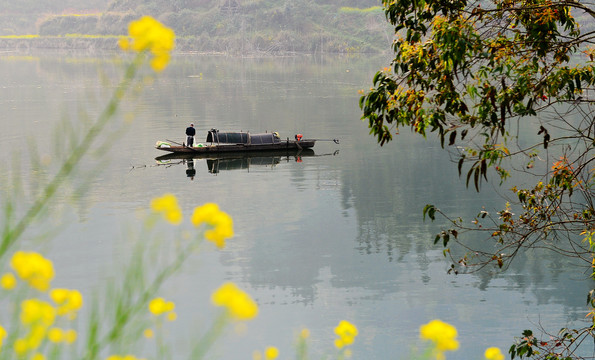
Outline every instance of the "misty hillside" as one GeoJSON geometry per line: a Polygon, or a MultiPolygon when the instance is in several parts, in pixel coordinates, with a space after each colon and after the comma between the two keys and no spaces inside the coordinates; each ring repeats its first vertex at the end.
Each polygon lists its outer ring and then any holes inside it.
{"type": "MultiPolygon", "coordinates": [[[[151,15],[173,29],[177,34],[176,49],[183,51],[242,53],[263,52],[267,53],[306,52],[348,53],[357,52],[389,52],[394,30],[387,22],[381,7],[381,0],[59,0],[22,0],[14,1],[0,0],[0,36],[13,38],[0,38],[0,48],[104,48],[111,49],[116,48],[116,37],[127,33],[128,22],[144,15],[151,15]]],[[[580,13],[576,15],[584,33],[594,29],[592,17],[580,13]]]]}
{"type": "Polygon", "coordinates": [[[92,47],[109,47],[115,45],[114,36],[126,34],[128,22],[142,15],[151,15],[173,29],[177,36],[177,48],[181,50],[239,52],[352,52],[376,52],[388,50],[392,39],[392,31],[386,20],[378,0],[168,0],[90,0],[82,1],[68,0],[60,1],[20,0],[16,2],[0,1],[0,34],[5,36],[38,35],[42,37],[30,40],[39,47],[57,45],[56,38],[65,37],[73,44],[76,37],[85,39],[77,42],[84,47],[84,42],[93,42],[92,47]]]}

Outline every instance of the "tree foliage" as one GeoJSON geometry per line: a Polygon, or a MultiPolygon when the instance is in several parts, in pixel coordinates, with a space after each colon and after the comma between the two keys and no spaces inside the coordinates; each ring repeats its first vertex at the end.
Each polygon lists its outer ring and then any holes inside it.
{"type": "MultiPolygon", "coordinates": [[[[546,0],[477,2],[455,1],[412,1],[384,1],[386,17],[395,26],[396,36],[393,45],[395,56],[390,67],[378,72],[373,79],[374,87],[361,97],[360,104],[371,131],[381,145],[391,141],[400,127],[409,127],[418,134],[436,133],[443,147],[447,145],[458,155],[458,170],[478,191],[490,168],[504,181],[516,164],[523,163],[523,171],[532,172],[538,159],[547,164],[551,155],[558,157],[540,173],[535,169],[540,181],[528,189],[513,188],[521,214],[514,217],[508,205],[492,219],[492,227],[476,227],[488,233],[500,246],[495,253],[483,253],[484,257],[501,263],[500,255],[510,259],[520,247],[534,245],[537,238],[544,240],[564,234],[572,242],[583,232],[592,232],[595,213],[592,200],[594,180],[592,169],[595,125],[590,106],[594,100],[595,70],[593,65],[594,49],[588,47],[594,40],[595,32],[583,32],[572,13],[580,13],[590,21],[595,20],[595,10],[575,2],[555,2],[546,0]],[[525,145],[517,140],[517,132],[527,129],[533,132],[536,141],[525,145]]],[[[592,263],[591,250],[582,236],[571,255],[588,254],[588,264],[592,263]]],[[[488,212],[481,212],[475,222],[492,218],[488,212]]],[[[469,266],[469,258],[464,258],[461,263],[469,266]]],[[[459,227],[464,227],[460,221],[452,220],[459,227]]],[[[450,230],[440,238],[453,235],[450,230]]],[[[432,206],[432,215],[440,210],[432,206]]]]}
{"type": "MultiPolygon", "coordinates": [[[[570,0],[477,1],[453,0],[383,0],[386,18],[395,27],[394,58],[389,67],[375,74],[372,89],[363,93],[360,102],[362,117],[381,146],[390,142],[400,129],[407,127],[424,137],[431,133],[436,134],[441,144],[454,154],[460,175],[478,191],[488,179],[499,178],[502,184],[510,175],[521,175],[532,180],[512,188],[511,200],[495,213],[481,209],[471,222],[458,218],[451,218],[431,203],[423,209],[424,216],[434,220],[439,213],[449,221],[451,228],[445,229],[435,237],[435,243],[441,243],[453,262],[451,272],[470,271],[492,264],[500,268],[506,267],[519,251],[530,248],[545,248],[582,260],[589,275],[595,279],[595,211],[593,202],[594,174],[595,118],[592,106],[595,101],[595,26],[595,4],[570,0]],[[490,245],[481,249],[464,242],[462,234],[469,231],[483,233],[490,245]],[[448,247],[455,240],[466,251],[460,256],[452,255],[448,247]]],[[[520,342],[513,355],[537,357],[555,353],[556,348],[568,356],[573,347],[555,346],[536,353],[530,352],[520,342]]]]}

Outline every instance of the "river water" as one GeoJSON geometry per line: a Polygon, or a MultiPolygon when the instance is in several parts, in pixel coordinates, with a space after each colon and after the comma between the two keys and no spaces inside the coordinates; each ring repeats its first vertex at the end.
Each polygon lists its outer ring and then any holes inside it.
{"type": "MultiPolygon", "coordinates": [[[[79,288],[87,298],[107,280],[119,276],[120,262],[130,250],[127,228],[138,222],[136,210],[148,207],[150,199],[168,192],[176,195],[187,218],[195,206],[214,201],[233,217],[236,235],[223,250],[209,250],[194,257],[164,287],[163,296],[176,302],[178,320],[170,326],[174,358],[185,358],[189,347],[213,319],[215,310],[209,303],[209,294],[224,281],[232,281],[252,295],[259,305],[261,313],[238,334],[232,330],[212,349],[211,358],[250,359],[253,351],[272,344],[280,349],[283,360],[293,358],[295,337],[304,326],[310,330],[309,350],[313,360],[333,353],[333,329],[343,318],[357,325],[360,333],[352,347],[354,359],[407,359],[413,348],[420,346],[418,327],[436,318],[457,326],[461,348],[447,358],[480,359],[488,346],[499,346],[504,352],[524,329],[543,327],[553,332],[564,326],[582,326],[586,313],[584,300],[591,284],[568,260],[537,253],[522,254],[506,272],[489,270],[471,274],[450,275],[441,247],[431,244],[442,223],[423,222],[422,208],[430,202],[454,216],[474,217],[484,204],[489,209],[502,207],[507,187],[489,182],[479,194],[465,186],[450,158],[431,134],[427,140],[403,130],[392,143],[379,147],[360,118],[358,90],[368,88],[374,73],[388,64],[387,58],[363,56],[302,56],[283,58],[235,58],[187,54],[175,56],[170,66],[153,81],[146,80],[118,114],[116,122],[130,127],[123,136],[115,125],[106,130],[115,143],[106,151],[108,163],[94,151],[84,160],[82,179],[72,179],[71,190],[87,184],[85,193],[73,199],[69,190],[56,199],[62,212],[50,212],[48,223],[64,227],[52,240],[32,243],[56,263],[56,286],[79,288]],[[193,121],[200,142],[208,129],[279,132],[284,139],[300,132],[305,138],[340,139],[340,143],[319,140],[312,153],[286,154],[229,160],[156,160],[162,153],[154,148],[155,140],[184,141],[184,128],[193,121]]],[[[2,193],[13,192],[7,176],[20,164],[25,193],[34,193],[43,174],[29,165],[27,152],[36,149],[51,171],[59,148],[68,148],[68,131],[94,119],[107,101],[121,68],[116,54],[5,54],[0,55],[0,104],[5,151],[2,155],[2,193]]]]}

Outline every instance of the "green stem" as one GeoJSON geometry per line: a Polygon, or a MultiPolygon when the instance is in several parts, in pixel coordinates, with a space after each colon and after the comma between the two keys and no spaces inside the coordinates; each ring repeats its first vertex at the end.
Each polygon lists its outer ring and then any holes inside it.
{"type": "Polygon", "coordinates": [[[306,360],[307,358],[307,342],[305,338],[301,336],[300,336],[298,340],[298,342],[296,352],[296,359],[299,360],[306,360]]]}
{"type": "MultiPolygon", "coordinates": [[[[93,343],[89,346],[83,359],[88,360],[96,359],[101,350],[109,344],[115,342],[122,334],[125,328],[139,312],[147,308],[147,305],[152,297],[154,297],[157,292],[166,279],[178,271],[185,261],[193,254],[192,249],[195,246],[191,244],[188,248],[184,249],[173,263],[167,267],[157,275],[155,279],[146,290],[141,293],[138,300],[134,301],[134,294],[127,294],[125,298],[134,302],[131,304],[121,304],[120,315],[117,317],[116,322],[103,338],[93,343]]],[[[133,285],[129,284],[125,281],[123,285],[124,292],[134,288],[133,285]]],[[[142,256],[141,252],[134,251],[138,256],[142,256]]]]}
{"type": "Polygon", "coordinates": [[[225,326],[228,322],[229,316],[226,311],[220,313],[205,335],[202,337],[194,348],[191,355],[190,359],[194,360],[198,360],[203,358],[210,348],[221,335],[225,326]]]}

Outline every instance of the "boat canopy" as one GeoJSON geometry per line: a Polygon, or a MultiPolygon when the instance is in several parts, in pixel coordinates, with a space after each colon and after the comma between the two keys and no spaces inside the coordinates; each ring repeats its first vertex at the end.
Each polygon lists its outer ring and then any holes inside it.
{"type": "Polygon", "coordinates": [[[206,141],[212,143],[221,143],[244,144],[270,144],[279,143],[280,141],[279,137],[277,133],[273,133],[251,134],[247,132],[222,132],[216,129],[212,129],[208,131],[208,132],[206,141]]]}
{"type": "Polygon", "coordinates": [[[244,144],[248,143],[248,138],[249,134],[245,132],[221,132],[216,129],[212,129],[208,131],[206,142],[215,143],[225,143],[244,144]]]}

